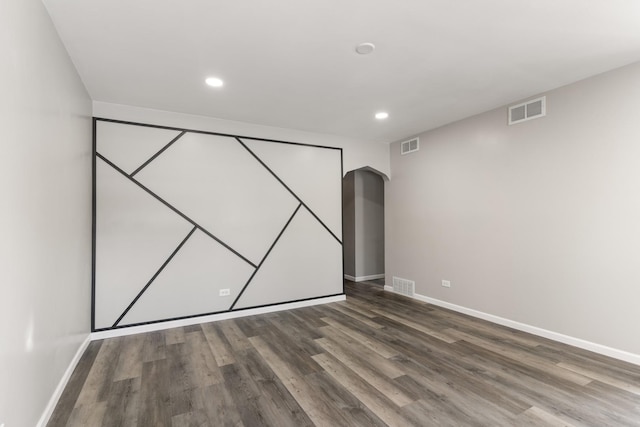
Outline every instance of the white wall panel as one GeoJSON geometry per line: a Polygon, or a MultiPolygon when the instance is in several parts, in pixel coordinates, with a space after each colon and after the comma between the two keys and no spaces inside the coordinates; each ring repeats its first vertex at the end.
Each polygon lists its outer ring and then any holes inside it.
{"type": "Polygon", "coordinates": [[[342,234],[342,214],[340,210],[336,210],[335,206],[341,206],[342,173],[341,168],[341,152],[337,150],[320,150],[314,147],[270,143],[259,140],[242,139],[244,143],[303,201],[339,239],[342,234]]]}
{"type": "Polygon", "coordinates": [[[305,208],[301,207],[266,260],[237,304],[236,308],[246,308],[286,301],[292,301],[314,297],[321,288],[328,295],[342,293],[343,287],[342,280],[334,280],[338,276],[342,276],[342,246],[305,208]]]}
{"type": "Polygon", "coordinates": [[[224,311],[229,309],[231,305],[253,272],[253,268],[204,233],[196,231],[188,240],[121,321],[119,326],[162,319],[173,318],[224,311]],[[230,289],[230,296],[219,297],[219,289],[230,289]]]}
{"type": "Polygon", "coordinates": [[[97,130],[100,136],[97,140],[96,151],[105,157],[129,174],[133,172],[157,152],[179,135],[180,131],[168,130],[159,128],[98,121],[97,130]]]}
{"type": "Polygon", "coordinates": [[[135,177],[157,194],[256,265],[258,264],[285,224],[297,204],[295,199],[235,138],[191,133],[184,136],[135,177]]]}
{"type": "Polygon", "coordinates": [[[110,328],[193,227],[190,224],[100,159],[96,162],[97,199],[96,226],[98,233],[96,240],[96,257],[95,328],[110,328]]]}
{"type": "Polygon", "coordinates": [[[179,129],[156,129],[152,127],[97,119],[96,134],[96,209],[95,328],[102,329],[201,315],[271,304],[342,294],[341,149],[271,141],[240,141],[237,137],[179,129]],[[230,289],[230,296],[219,296],[220,289],[230,289]]]}

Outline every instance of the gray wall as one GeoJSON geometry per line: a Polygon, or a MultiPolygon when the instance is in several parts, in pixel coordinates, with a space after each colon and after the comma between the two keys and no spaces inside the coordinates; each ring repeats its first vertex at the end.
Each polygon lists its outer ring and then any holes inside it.
{"type": "Polygon", "coordinates": [[[88,336],[90,327],[91,209],[91,102],[40,0],[3,0],[0,5],[0,50],[3,54],[0,70],[0,128],[2,153],[0,157],[0,193],[2,197],[0,212],[0,411],[0,422],[8,427],[36,425],[61,378],[81,344],[88,336]]]}
{"type": "Polygon", "coordinates": [[[355,193],[355,255],[356,277],[360,277],[384,274],[384,181],[378,174],[365,170],[356,170],[355,175],[354,189],[355,193]]]}
{"type": "Polygon", "coordinates": [[[357,278],[384,274],[384,182],[380,175],[367,170],[360,169],[348,173],[343,180],[343,204],[345,264],[345,274],[357,278]]]}
{"type": "Polygon", "coordinates": [[[344,274],[354,277],[356,276],[356,264],[355,253],[356,249],[355,234],[356,227],[355,220],[355,190],[354,186],[355,180],[355,172],[351,171],[345,175],[343,182],[343,237],[344,259],[344,274]]]}
{"type": "Polygon", "coordinates": [[[414,280],[419,294],[640,355],[640,311],[637,306],[640,299],[640,119],[640,64],[635,64],[548,92],[546,117],[507,127],[506,106],[420,135],[420,152],[401,157],[398,142],[391,145],[392,180],[386,183],[387,285],[394,275],[414,280]],[[451,280],[451,289],[441,287],[441,279],[451,280]]]}

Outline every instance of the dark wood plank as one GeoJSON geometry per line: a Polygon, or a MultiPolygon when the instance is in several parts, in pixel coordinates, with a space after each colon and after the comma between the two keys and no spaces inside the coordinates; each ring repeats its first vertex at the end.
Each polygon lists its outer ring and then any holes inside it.
{"type": "Polygon", "coordinates": [[[141,382],[141,378],[139,377],[114,382],[111,388],[106,410],[102,422],[102,427],[134,426],[137,425],[137,411],[139,406],[141,382]]]}
{"type": "Polygon", "coordinates": [[[56,407],[53,412],[47,425],[50,426],[61,426],[66,425],[77,400],[102,345],[103,340],[98,340],[90,343],[81,358],[63,392],[56,407]]]}
{"type": "Polygon", "coordinates": [[[524,333],[384,291],[380,286],[346,283],[347,301],[99,341],[90,344],[67,385],[48,425],[55,426],[351,426],[417,425],[450,426],[539,426],[546,425],[605,426],[640,426],[640,367],[524,333]]]}
{"type": "Polygon", "coordinates": [[[144,363],[142,369],[140,399],[138,414],[138,426],[144,426],[167,427],[171,426],[170,373],[169,364],[167,360],[158,360],[144,363]]]}

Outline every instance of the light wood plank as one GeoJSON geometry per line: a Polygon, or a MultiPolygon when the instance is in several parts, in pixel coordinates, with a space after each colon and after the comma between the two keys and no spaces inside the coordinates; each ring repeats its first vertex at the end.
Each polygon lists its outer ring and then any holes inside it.
{"type": "Polygon", "coordinates": [[[364,324],[375,329],[379,329],[383,328],[383,326],[373,321],[368,317],[361,314],[355,311],[351,310],[351,307],[346,307],[339,305],[335,304],[330,306],[329,308],[350,317],[351,318],[364,324]]]}
{"type": "Polygon", "coordinates": [[[282,360],[264,341],[261,337],[253,337],[249,339],[251,343],[266,361],[287,389],[305,411],[310,418],[315,424],[324,426],[339,425],[345,425],[346,421],[341,415],[332,408],[327,406],[322,400],[317,398],[306,382],[292,371],[282,360]]]}
{"type": "Polygon", "coordinates": [[[527,410],[520,416],[516,419],[519,426],[538,426],[542,425],[552,427],[574,427],[575,425],[564,420],[539,408],[534,406],[527,410]]]}
{"type": "Polygon", "coordinates": [[[388,345],[370,338],[344,325],[329,317],[325,317],[321,319],[329,325],[358,341],[383,357],[388,358],[398,355],[398,352],[388,345]]]}
{"type": "Polygon", "coordinates": [[[458,338],[518,361],[532,367],[536,368],[553,376],[567,380],[583,386],[589,384],[592,380],[591,378],[563,368],[550,362],[536,356],[530,352],[517,351],[503,345],[491,342],[454,329],[449,329],[443,332],[458,338]]]}
{"type": "Polygon", "coordinates": [[[558,367],[571,371],[583,376],[593,379],[620,389],[640,396],[640,385],[636,385],[619,380],[606,375],[601,374],[597,372],[571,364],[562,362],[557,364],[558,367]]]}
{"type": "Polygon", "coordinates": [[[355,426],[382,427],[387,425],[484,426],[574,425],[579,426],[640,426],[640,367],[479,320],[383,291],[377,287],[346,283],[348,299],[342,302],[210,323],[91,343],[65,389],[48,425],[54,427],[79,425],[114,426],[304,426],[355,426]]]}
{"type": "Polygon", "coordinates": [[[325,350],[346,366],[352,370],[365,381],[384,394],[388,398],[398,406],[404,406],[415,401],[397,386],[374,370],[371,366],[363,363],[355,357],[348,354],[339,347],[325,338],[316,340],[325,350]]]}
{"type": "Polygon", "coordinates": [[[389,402],[383,394],[378,392],[370,386],[368,387],[364,381],[343,365],[336,359],[326,354],[320,354],[311,357],[317,362],[339,383],[366,405],[372,412],[389,425],[394,426],[403,426],[412,425],[412,422],[401,414],[398,410],[388,403],[389,402]]]}
{"type": "Polygon", "coordinates": [[[219,367],[235,363],[235,359],[233,355],[233,351],[227,341],[221,337],[219,331],[213,323],[202,324],[202,330],[205,336],[210,349],[219,367]]]}

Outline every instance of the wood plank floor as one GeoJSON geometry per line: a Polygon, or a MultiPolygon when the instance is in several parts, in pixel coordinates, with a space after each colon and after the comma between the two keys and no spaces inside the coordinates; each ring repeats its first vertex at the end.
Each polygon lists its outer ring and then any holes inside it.
{"type": "Polygon", "coordinates": [[[389,293],[377,286],[347,282],[347,301],[287,311],[92,342],[77,367],[52,416],[48,426],[357,426],[640,426],[640,367],[629,364],[389,293]]]}

